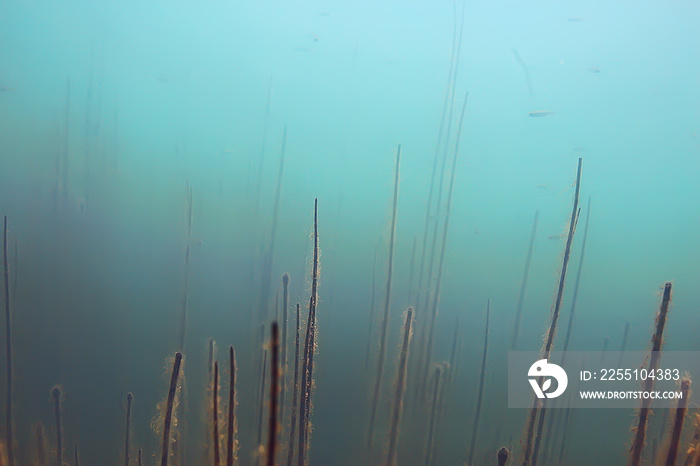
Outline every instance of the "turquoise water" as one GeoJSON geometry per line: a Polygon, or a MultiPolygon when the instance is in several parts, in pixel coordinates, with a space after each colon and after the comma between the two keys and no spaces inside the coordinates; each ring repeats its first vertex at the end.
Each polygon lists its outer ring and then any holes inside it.
{"type": "MultiPolygon", "coordinates": [[[[123,456],[126,393],[133,392],[132,460],[141,447],[149,465],[160,459],[161,439],[151,425],[168,390],[169,359],[179,349],[183,296],[187,294],[183,402],[178,413],[182,448],[174,464],[206,464],[207,344],[214,338],[222,368],[231,344],[238,355],[239,464],[255,464],[261,353],[260,325],[265,325],[266,343],[283,272],[290,273],[287,391],[292,389],[293,303],[300,302],[306,320],[311,284],[313,202],[318,197],[320,273],[310,464],[381,464],[385,456],[404,310],[417,307],[398,453],[400,464],[424,464],[431,396],[416,396],[426,372],[420,362],[431,308],[424,301],[435,292],[459,113],[465,94],[469,94],[456,164],[432,355],[428,370],[451,357],[455,320],[460,317],[458,368],[444,392],[436,431],[434,465],[465,462],[476,404],[487,298],[492,300],[486,385],[474,464],[495,464],[495,451],[506,445],[517,458],[528,412],[507,408],[505,368],[535,211],[540,211],[517,349],[539,350],[555,297],[573,199],[577,159],[582,157],[581,218],[574,240],[555,348],[559,349],[569,315],[590,195],[590,223],[570,348],[577,350],[619,350],[625,322],[630,322],[628,350],[647,350],[664,282],[671,281],[675,290],[664,342],[669,350],[698,351],[700,192],[697,181],[700,166],[700,7],[694,2],[292,2],[27,2],[5,4],[0,19],[0,211],[9,217],[8,251],[13,329],[15,464],[30,464],[37,450],[33,427],[41,421],[55,449],[52,388],[61,387],[66,461],[73,466],[73,443],[80,447],[82,464],[117,464],[123,456]],[[386,358],[373,449],[366,442],[386,287],[396,148],[401,143],[401,166],[386,358]],[[374,251],[378,256],[369,370],[365,366],[374,251]],[[283,137],[287,129],[272,263],[267,269],[283,137]],[[436,153],[437,171],[422,262],[426,214],[436,153]],[[453,116],[440,132],[445,96],[453,116]],[[433,239],[437,250],[430,278],[427,272],[433,239]],[[192,228],[188,234],[188,191],[192,192],[192,228]],[[451,52],[463,23],[459,54],[451,52]]],[[[571,417],[565,464],[625,464],[634,411],[578,410],[571,417]]],[[[663,411],[653,417],[646,456],[663,429],[663,411]]],[[[289,423],[287,406],[280,446],[286,452],[289,423]]],[[[228,373],[222,371],[222,399],[225,407],[228,373]]],[[[6,365],[3,361],[1,397],[6,395],[6,365]]],[[[545,462],[557,465],[558,451],[545,462]]]]}

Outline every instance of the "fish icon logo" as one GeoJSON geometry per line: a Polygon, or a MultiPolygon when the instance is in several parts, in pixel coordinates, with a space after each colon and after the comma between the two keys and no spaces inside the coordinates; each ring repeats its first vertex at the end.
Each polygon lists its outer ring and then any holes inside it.
{"type": "Polygon", "coordinates": [[[552,363],[548,363],[546,359],[542,359],[535,362],[530,368],[528,372],[528,379],[535,393],[538,398],[555,398],[561,395],[566,389],[568,382],[568,377],[563,368],[558,365],[552,363]],[[552,392],[548,392],[552,384],[552,379],[556,379],[557,383],[556,389],[552,392]],[[541,380],[542,386],[540,387],[538,380],[541,380]]]}

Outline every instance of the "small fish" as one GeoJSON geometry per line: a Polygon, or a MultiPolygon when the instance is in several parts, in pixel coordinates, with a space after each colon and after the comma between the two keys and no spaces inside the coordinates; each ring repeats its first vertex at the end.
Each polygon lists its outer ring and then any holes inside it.
{"type": "Polygon", "coordinates": [[[588,66],[587,69],[589,72],[594,73],[600,73],[600,69],[596,66],[588,66]]]}
{"type": "Polygon", "coordinates": [[[551,240],[559,240],[563,238],[564,236],[564,234],[559,234],[561,235],[552,235],[548,236],[548,239],[551,240]]]}
{"type": "Polygon", "coordinates": [[[11,88],[1,85],[0,86],[0,92],[7,92],[11,91],[11,88]]]}
{"type": "Polygon", "coordinates": [[[540,184],[536,186],[537,189],[542,191],[549,190],[550,188],[550,186],[546,184],[540,184]]]}
{"type": "Polygon", "coordinates": [[[583,18],[579,17],[571,17],[567,18],[567,21],[570,22],[578,23],[583,21],[583,18]]]}
{"type": "Polygon", "coordinates": [[[572,150],[575,152],[579,153],[583,153],[587,151],[587,149],[585,146],[577,145],[578,146],[574,146],[572,150]]]}
{"type": "Polygon", "coordinates": [[[531,117],[545,117],[553,114],[556,113],[552,111],[538,110],[537,111],[533,111],[528,114],[531,117]]]}

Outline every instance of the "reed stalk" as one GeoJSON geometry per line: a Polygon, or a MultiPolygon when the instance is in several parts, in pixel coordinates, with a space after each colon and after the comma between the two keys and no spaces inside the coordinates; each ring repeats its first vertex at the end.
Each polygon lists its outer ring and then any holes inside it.
{"type": "Polygon", "coordinates": [[[678,401],[677,407],[675,411],[675,415],[670,443],[665,462],[665,466],[674,466],[675,464],[678,453],[678,448],[685,416],[687,409],[687,403],[690,392],[691,381],[689,377],[684,377],[681,381],[681,392],[682,396],[678,401]]]}
{"type": "Polygon", "coordinates": [[[7,238],[8,240],[8,221],[5,214],[3,225],[3,267],[4,289],[5,320],[6,340],[6,368],[7,372],[6,381],[6,443],[8,462],[9,466],[14,466],[14,445],[13,422],[13,365],[12,356],[13,352],[12,339],[12,317],[10,303],[10,293],[7,238]]]}
{"type": "Polygon", "coordinates": [[[133,395],[130,391],[127,395],[127,400],[126,423],[125,432],[124,455],[124,462],[125,466],[130,466],[130,435],[131,415],[133,395]]]}
{"type": "Polygon", "coordinates": [[[397,457],[397,446],[398,442],[399,426],[403,404],[403,399],[406,387],[406,375],[409,347],[412,335],[412,326],[413,308],[408,308],[404,324],[404,332],[399,361],[399,369],[397,377],[396,390],[395,394],[390,425],[390,431],[388,453],[386,464],[392,466],[396,463],[397,457]]]}
{"type": "Polygon", "coordinates": [[[293,392],[291,412],[290,431],[289,443],[287,455],[287,466],[292,466],[294,455],[295,434],[297,422],[296,413],[298,399],[299,385],[299,360],[300,338],[300,304],[296,303],[296,322],[295,355],[294,369],[293,392]]]}
{"type": "Polygon", "coordinates": [[[472,435],[468,451],[467,466],[471,466],[473,463],[474,453],[477,437],[482,404],[485,373],[487,357],[488,345],[489,318],[490,316],[490,298],[487,302],[485,331],[484,334],[484,345],[480,375],[478,392],[475,416],[472,428],[472,435]]]}
{"type": "Polygon", "coordinates": [[[233,346],[229,346],[229,386],[227,432],[227,453],[226,466],[232,466],[236,455],[236,448],[235,437],[237,429],[235,414],[236,398],[236,367],[235,352],[233,346]]]}
{"type": "Polygon", "coordinates": [[[61,399],[61,392],[59,387],[54,387],[53,389],[54,409],[56,429],[56,465],[63,466],[63,439],[62,424],[61,399]]]}
{"type": "Polygon", "coordinates": [[[172,370],[170,384],[167,398],[164,422],[162,446],[161,451],[161,466],[167,466],[169,461],[169,450],[171,426],[175,402],[175,398],[177,390],[182,358],[183,357],[181,352],[176,352],[172,370]]]}
{"type": "MultiPolygon", "coordinates": [[[[577,172],[574,199],[569,228],[558,286],[557,295],[552,313],[550,326],[545,336],[545,344],[542,353],[542,359],[548,359],[553,345],[560,310],[569,258],[578,215],[578,206],[579,200],[582,159],[579,157],[577,172]]],[[[545,407],[543,403],[541,407],[539,401],[536,397],[529,416],[523,459],[523,465],[536,465],[538,451],[545,419],[545,407]],[[533,446],[534,426],[538,414],[540,414],[539,423],[537,427],[537,435],[534,439],[534,448],[533,446]]],[[[542,380],[537,381],[541,384],[542,380]]]]}
{"type": "Polygon", "coordinates": [[[311,294],[309,304],[309,312],[304,350],[304,357],[302,371],[300,407],[299,413],[300,419],[298,449],[298,462],[299,466],[304,466],[306,461],[310,423],[311,396],[313,384],[313,358],[316,347],[315,345],[316,323],[316,313],[318,278],[318,260],[319,256],[318,239],[318,202],[315,198],[314,207],[314,245],[311,294]]]}
{"type": "Polygon", "coordinates": [[[461,111],[458,127],[450,176],[450,180],[446,205],[441,247],[435,287],[433,295],[431,310],[425,361],[426,370],[424,375],[423,386],[421,393],[425,393],[425,386],[429,375],[427,370],[432,357],[434,334],[434,330],[437,317],[438,307],[441,290],[441,285],[444,266],[444,260],[447,242],[454,184],[455,175],[458,157],[464,118],[466,111],[469,95],[468,91],[465,95],[461,111]]]}
{"type": "Polygon", "coordinates": [[[263,350],[262,377],[260,387],[260,392],[258,410],[258,425],[257,438],[256,445],[260,446],[262,442],[263,421],[264,413],[265,398],[264,396],[266,384],[267,370],[267,350],[263,350]]]}
{"type": "MultiPolygon", "coordinates": [[[[671,282],[667,282],[664,287],[663,295],[659,313],[656,319],[656,329],[652,339],[652,348],[649,360],[648,371],[652,372],[657,369],[663,340],[662,339],[670,302],[672,286],[671,282]]],[[[651,412],[651,399],[643,399],[639,413],[633,441],[630,451],[630,456],[628,462],[628,466],[638,466],[641,460],[641,456],[645,441],[646,429],[648,418],[651,412]]],[[[648,392],[652,390],[654,381],[652,378],[646,378],[643,383],[643,390],[648,392]]]]}
{"type": "Polygon", "coordinates": [[[377,248],[375,247],[373,259],[372,277],[372,281],[370,297],[370,304],[368,328],[368,336],[366,345],[364,367],[366,371],[369,366],[370,355],[371,351],[372,327],[374,322],[375,310],[375,301],[376,279],[377,248]]]}
{"type": "Polygon", "coordinates": [[[219,414],[218,397],[219,371],[218,362],[214,360],[214,368],[211,394],[212,392],[212,437],[214,466],[220,466],[221,462],[220,455],[220,447],[219,443],[220,439],[219,428],[219,414]]]}
{"type": "Polygon", "coordinates": [[[505,466],[508,460],[509,456],[509,451],[506,447],[502,447],[502,448],[498,450],[497,455],[498,466],[505,466]]]}
{"type": "Polygon", "coordinates": [[[278,324],[275,320],[271,326],[271,361],[270,370],[271,374],[270,391],[270,407],[269,412],[268,435],[267,462],[267,466],[274,466],[277,448],[278,430],[278,407],[279,385],[279,329],[278,324]]]}
{"type": "Polygon", "coordinates": [[[381,328],[380,347],[377,364],[377,370],[374,387],[367,441],[368,448],[372,447],[373,436],[374,432],[376,415],[378,405],[385,358],[387,334],[391,296],[393,265],[394,244],[396,233],[396,225],[399,185],[400,159],[401,149],[401,145],[398,145],[396,155],[396,164],[394,182],[393,201],[392,216],[389,240],[389,251],[388,266],[386,284],[386,292],[384,302],[381,328]]]}
{"type": "Polygon", "coordinates": [[[289,294],[288,290],[289,280],[289,273],[284,273],[282,277],[283,287],[283,299],[282,322],[281,348],[281,357],[280,361],[281,371],[280,395],[279,408],[279,422],[281,423],[284,418],[287,371],[287,344],[288,322],[288,314],[289,294]]]}
{"type": "Polygon", "coordinates": [[[37,466],[46,466],[48,458],[48,452],[47,441],[43,425],[41,422],[36,424],[34,431],[36,442],[36,462],[37,466]]]}
{"type": "Polygon", "coordinates": [[[433,379],[434,386],[431,406],[431,410],[426,447],[425,466],[429,466],[432,464],[434,456],[434,436],[437,413],[438,397],[440,390],[441,366],[436,366],[433,379]]]}

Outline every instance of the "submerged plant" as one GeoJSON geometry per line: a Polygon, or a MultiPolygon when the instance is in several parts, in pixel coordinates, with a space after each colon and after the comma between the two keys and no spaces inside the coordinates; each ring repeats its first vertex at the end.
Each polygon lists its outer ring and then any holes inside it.
{"type": "MultiPolygon", "coordinates": [[[[648,369],[649,372],[655,371],[658,366],[663,334],[671,298],[671,294],[672,284],[668,281],[665,285],[660,309],[656,321],[656,329],[652,339],[652,348],[649,360],[648,369]]],[[[634,438],[630,451],[630,455],[628,463],[631,466],[636,466],[640,465],[642,450],[644,446],[647,420],[651,411],[651,399],[644,398],[639,412],[634,438]]],[[[646,378],[643,383],[643,390],[648,392],[653,388],[654,378],[646,378]]]]}
{"type": "Polygon", "coordinates": [[[396,463],[399,426],[403,404],[403,399],[406,387],[406,373],[409,347],[412,335],[412,325],[413,309],[409,308],[406,314],[404,325],[404,331],[399,361],[399,368],[397,378],[396,387],[390,425],[389,447],[388,448],[387,465],[391,466],[396,463]]]}
{"type": "Polygon", "coordinates": [[[377,372],[375,377],[373,394],[367,441],[368,448],[371,448],[373,438],[377,407],[379,402],[379,395],[381,384],[386,349],[387,329],[388,325],[391,296],[393,266],[394,244],[396,233],[396,226],[399,180],[401,145],[397,146],[395,175],[394,180],[393,202],[391,226],[389,240],[389,251],[385,298],[381,327],[380,347],[377,365],[377,372]]]}
{"type": "Polygon", "coordinates": [[[304,350],[304,356],[301,377],[301,393],[299,415],[300,419],[298,449],[298,464],[302,466],[306,464],[306,457],[310,427],[311,396],[313,383],[313,367],[314,355],[316,348],[315,340],[316,330],[316,312],[319,262],[318,231],[318,200],[315,198],[314,207],[314,244],[311,293],[309,305],[309,314],[307,322],[307,329],[304,350]]]}
{"type": "Polygon", "coordinates": [[[161,466],[167,466],[169,459],[169,452],[171,428],[173,422],[175,401],[177,392],[182,359],[183,356],[181,352],[176,352],[173,364],[170,381],[165,410],[165,416],[163,422],[163,432],[161,454],[161,466]]]}
{"type": "Polygon", "coordinates": [[[235,416],[236,396],[236,365],[235,352],[233,346],[229,346],[229,388],[228,405],[227,428],[227,453],[226,466],[232,466],[236,457],[236,448],[237,446],[235,438],[237,431],[237,421],[235,416]]]}

